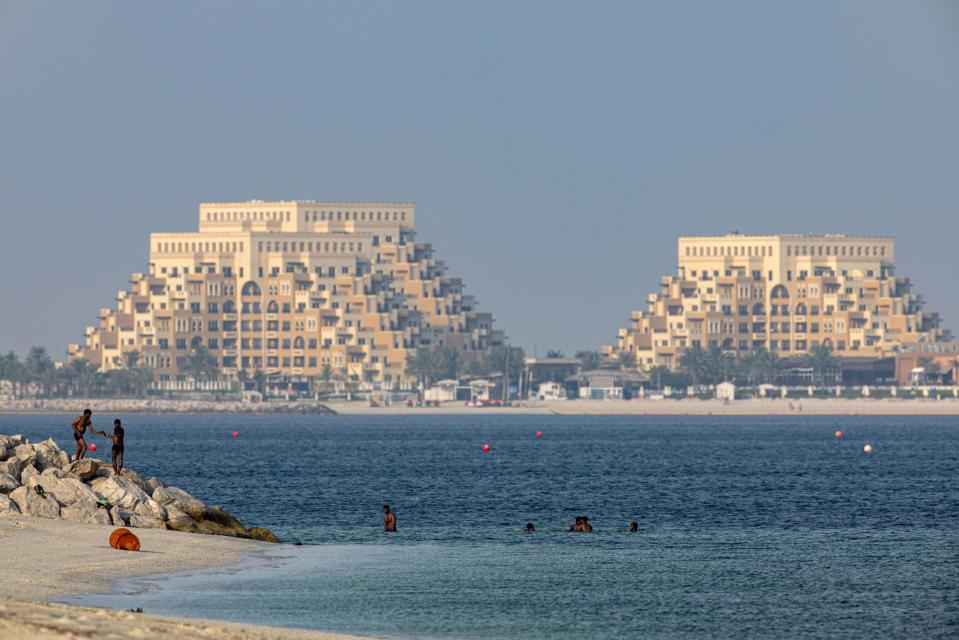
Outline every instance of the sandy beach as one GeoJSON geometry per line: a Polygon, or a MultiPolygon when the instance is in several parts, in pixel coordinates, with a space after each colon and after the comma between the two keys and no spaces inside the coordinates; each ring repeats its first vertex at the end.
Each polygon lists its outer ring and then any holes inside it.
{"type": "Polygon", "coordinates": [[[49,603],[50,600],[107,591],[117,579],[236,564],[247,554],[266,553],[276,547],[268,543],[218,536],[201,535],[154,529],[135,529],[143,548],[137,553],[111,549],[107,541],[113,527],[11,515],[0,516],[0,547],[4,556],[0,569],[0,638],[62,638],[91,637],[115,639],[169,638],[248,639],[298,639],[329,640],[354,638],[342,635],[239,624],[175,618],[49,603]]]}
{"type": "Polygon", "coordinates": [[[551,415],[698,416],[795,416],[799,415],[834,416],[866,415],[959,416],[959,400],[949,398],[940,400],[922,399],[899,400],[895,399],[744,399],[727,403],[717,400],[655,400],[647,399],[625,400],[585,400],[524,403],[507,407],[467,407],[463,402],[445,403],[438,407],[409,407],[397,404],[385,407],[371,407],[364,403],[330,403],[329,407],[341,415],[425,415],[436,414],[467,415],[476,414],[487,415],[510,414],[551,415]]]}

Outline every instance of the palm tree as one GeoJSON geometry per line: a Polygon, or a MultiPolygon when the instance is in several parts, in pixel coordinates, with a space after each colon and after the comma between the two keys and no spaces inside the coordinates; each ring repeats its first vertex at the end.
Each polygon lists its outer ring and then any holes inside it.
{"type": "Polygon", "coordinates": [[[565,357],[563,350],[548,350],[546,354],[546,358],[561,358],[565,357]]]}
{"type": "Polygon", "coordinates": [[[492,373],[499,373],[504,375],[504,387],[503,389],[504,401],[508,399],[508,389],[511,382],[515,380],[518,384],[524,364],[525,356],[523,349],[518,347],[504,346],[493,349],[486,355],[486,368],[492,373]]]}
{"type": "Polygon", "coordinates": [[[51,379],[51,374],[54,368],[53,362],[45,348],[41,346],[33,346],[30,349],[24,361],[24,368],[29,382],[40,387],[42,394],[46,395],[49,391],[49,386],[51,379]]]}
{"type": "Polygon", "coordinates": [[[8,380],[11,384],[11,389],[14,396],[19,397],[23,391],[23,383],[26,376],[23,363],[19,359],[16,353],[11,350],[7,354],[0,357],[0,379],[8,380]]]}
{"type": "Polygon", "coordinates": [[[636,369],[637,361],[635,352],[620,350],[617,355],[617,360],[621,369],[625,371],[636,369]]]}
{"type": "Polygon", "coordinates": [[[583,350],[576,352],[575,356],[580,362],[581,368],[586,371],[599,368],[602,358],[601,354],[599,352],[587,350],[583,350]]]}
{"type": "Polygon", "coordinates": [[[261,369],[256,369],[252,377],[255,388],[264,398],[266,394],[266,385],[268,378],[267,374],[261,369]]]}
{"type": "Polygon", "coordinates": [[[711,345],[705,355],[704,361],[706,374],[703,379],[709,383],[714,384],[729,380],[735,367],[735,359],[731,352],[722,350],[718,345],[711,345]]]}
{"type": "Polygon", "coordinates": [[[458,379],[462,365],[462,361],[460,351],[453,347],[448,346],[440,348],[438,355],[438,367],[443,378],[450,379],[458,379]]]}
{"type": "Polygon", "coordinates": [[[198,344],[190,353],[187,357],[184,369],[196,381],[206,380],[215,376],[219,373],[219,365],[216,357],[204,347],[198,344]]]}
{"type": "Polygon", "coordinates": [[[923,356],[917,361],[917,366],[922,368],[926,380],[928,381],[938,377],[942,374],[942,369],[940,365],[933,357],[927,356],[923,356]]]}
{"type": "Polygon", "coordinates": [[[750,355],[748,360],[750,372],[758,378],[761,382],[768,383],[774,383],[780,373],[785,367],[785,363],[777,354],[762,347],[758,348],[750,355]]]}
{"type": "Polygon", "coordinates": [[[442,364],[438,352],[432,349],[425,347],[418,347],[415,351],[407,355],[406,371],[407,375],[413,376],[425,388],[430,387],[432,383],[441,373],[442,364]]]}
{"type": "Polygon", "coordinates": [[[812,368],[818,385],[821,386],[827,373],[835,373],[838,369],[838,375],[841,380],[841,359],[834,353],[832,347],[828,345],[819,344],[813,346],[805,360],[806,364],[812,368]]]}
{"type": "Polygon", "coordinates": [[[331,365],[328,362],[323,364],[321,371],[321,378],[323,382],[323,387],[325,392],[329,392],[330,383],[332,378],[333,372],[331,365]]]}
{"type": "Polygon", "coordinates": [[[694,386],[699,386],[703,380],[708,374],[708,368],[706,357],[706,353],[699,345],[695,345],[684,351],[680,357],[679,362],[680,368],[690,375],[694,386]]]}

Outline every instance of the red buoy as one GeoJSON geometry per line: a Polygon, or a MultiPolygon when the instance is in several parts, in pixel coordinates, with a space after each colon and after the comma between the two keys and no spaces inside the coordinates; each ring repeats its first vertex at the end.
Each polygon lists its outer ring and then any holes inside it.
{"type": "Polygon", "coordinates": [[[843,436],[843,432],[839,430],[836,430],[834,434],[836,438],[840,438],[843,436]]]}
{"type": "Polygon", "coordinates": [[[95,452],[97,448],[95,444],[90,444],[88,447],[89,451],[94,452],[95,452]]]}
{"type": "Polygon", "coordinates": [[[488,444],[484,444],[482,447],[482,451],[485,453],[491,452],[490,451],[491,449],[489,445],[488,444]]]}
{"type": "Polygon", "coordinates": [[[540,431],[536,431],[535,433],[535,437],[537,438],[541,438],[542,436],[542,432],[540,431]]]}
{"type": "Polygon", "coordinates": [[[238,431],[236,431],[232,432],[232,438],[237,438],[238,436],[238,431]]]}

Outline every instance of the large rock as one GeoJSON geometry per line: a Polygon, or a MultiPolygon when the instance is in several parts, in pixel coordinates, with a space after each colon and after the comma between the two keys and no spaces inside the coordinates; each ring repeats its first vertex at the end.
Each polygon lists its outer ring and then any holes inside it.
{"type": "Polygon", "coordinates": [[[120,527],[126,526],[127,522],[123,519],[122,514],[118,507],[114,507],[116,506],[110,508],[109,512],[110,520],[113,526],[120,527]]]}
{"type": "Polygon", "coordinates": [[[69,457],[59,446],[55,441],[50,439],[32,446],[37,455],[37,465],[41,471],[51,467],[60,468],[66,467],[69,463],[69,457]]]}
{"type": "Polygon", "coordinates": [[[251,539],[274,543],[278,543],[280,542],[279,538],[268,529],[264,527],[252,527],[247,530],[248,535],[251,539]]]}
{"type": "Polygon", "coordinates": [[[152,497],[160,505],[166,507],[173,506],[182,511],[187,512],[187,508],[198,509],[202,510],[205,506],[203,502],[177,487],[170,486],[168,487],[160,487],[154,490],[152,497]]]}
{"type": "Polygon", "coordinates": [[[246,529],[242,527],[236,528],[223,525],[213,521],[202,521],[197,523],[197,528],[199,533],[214,535],[219,535],[233,537],[245,538],[249,537],[246,529]]]}
{"type": "Polygon", "coordinates": [[[166,529],[166,524],[162,519],[136,514],[134,513],[129,516],[128,524],[132,527],[143,528],[153,528],[166,529]]]}
{"type": "Polygon", "coordinates": [[[12,452],[17,446],[28,443],[25,437],[19,434],[10,436],[4,435],[0,435],[0,459],[4,459],[12,455],[16,454],[12,452]],[[9,452],[6,450],[12,450],[9,452]]]}
{"type": "Polygon", "coordinates": [[[144,516],[165,521],[167,518],[167,510],[152,499],[147,499],[147,500],[139,504],[135,507],[134,512],[138,515],[144,516]]]}
{"type": "Polygon", "coordinates": [[[108,478],[97,477],[89,485],[97,497],[106,499],[111,504],[127,510],[132,510],[140,503],[149,499],[146,493],[130,480],[122,476],[116,476],[108,478]]]}
{"type": "Polygon", "coordinates": [[[0,515],[11,514],[16,514],[20,513],[19,508],[15,502],[7,495],[0,495],[0,515]]]}
{"type": "Polygon", "coordinates": [[[153,476],[146,481],[147,491],[152,496],[153,492],[158,488],[166,487],[165,483],[160,479],[155,476],[153,476]]]}
{"type": "Polygon", "coordinates": [[[97,495],[76,476],[55,468],[47,468],[36,481],[43,486],[47,494],[57,500],[61,505],[61,518],[74,521],[107,524],[111,523],[109,513],[99,505],[97,495]]]}
{"type": "Polygon", "coordinates": [[[23,465],[31,465],[37,463],[37,451],[29,444],[22,444],[14,447],[14,456],[21,460],[23,465]]]}
{"type": "Polygon", "coordinates": [[[67,471],[79,477],[82,481],[87,482],[95,478],[101,465],[99,461],[95,459],[84,459],[77,461],[66,467],[67,471]]]}
{"type": "Polygon", "coordinates": [[[5,472],[0,471],[0,494],[8,494],[20,486],[19,481],[13,476],[5,472]]]}
{"type": "Polygon", "coordinates": [[[25,486],[21,486],[15,490],[10,494],[10,498],[14,501],[22,514],[30,516],[52,519],[58,518],[60,514],[60,504],[51,496],[43,497],[37,494],[33,488],[29,488],[25,486]]]}
{"type": "Polygon", "coordinates": [[[26,465],[22,468],[20,476],[20,483],[25,486],[29,486],[32,488],[40,474],[34,466],[32,464],[26,465]],[[29,483],[33,482],[33,484],[29,483]]]}
{"type": "Polygon", "coordinates": [[[19,478],[23,467],[22,463],[17,457],[13,457],[1,462],[0,463],[0,472],[7,473],[15,478],[19,478]]]}
{"type": "Polygon", "coordinates": [[[201,533],[196,521],[179,511],[178,515],[168,516],[166,523],[168,529],[188,533],[201,533]]]}

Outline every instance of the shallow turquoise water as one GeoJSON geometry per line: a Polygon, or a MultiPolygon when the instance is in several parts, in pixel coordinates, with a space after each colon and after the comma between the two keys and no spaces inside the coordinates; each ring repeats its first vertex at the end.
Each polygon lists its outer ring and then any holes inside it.
{"type": "MultiPolygon", "coordinates": [[[[282,538],[303,540],[305,547],[281,546],[243,568],[124,584],[125,595],[90,597],[83,602],[149,611],[399,637],[499,638],[740,637],[955,637],[959,632],[959,423],[953,418],[800,418],[617,418],[489,415],[470,417],[129,417],[125,422],[130,466],[172,480],[200,497],[221,504],[247,523],[271,526],[282,538]],[[388,537],[379,531],[382,502],[389,502],[399,515],[400,533],[388,537]],[[585,536],[565,532],[574,515],[587,513],[597,532],[585,536]],[[627,521],[640,520],[640,534],[625,534],[627,521]],[[534,536],[520,532],[528,520],[538,525],[534,536]],[[866,441],[877,449],[870,457],[861,452],[866,441]],[[839,426],[847,435],[838,442],[831,433],[839,426]],[[479,450],[485,441],[493,447],[487,456],[479,450]]],[[[56,429],[69,437],[68,419],[2,417],[0,432],[19,431],[44,438],[56,429]]]]}

